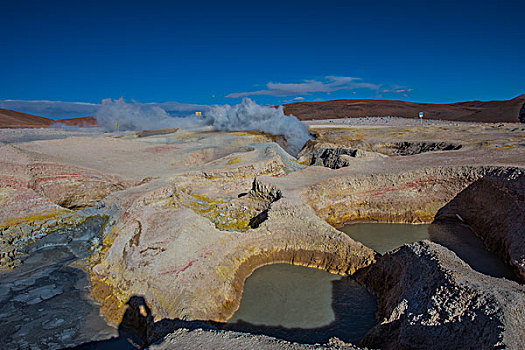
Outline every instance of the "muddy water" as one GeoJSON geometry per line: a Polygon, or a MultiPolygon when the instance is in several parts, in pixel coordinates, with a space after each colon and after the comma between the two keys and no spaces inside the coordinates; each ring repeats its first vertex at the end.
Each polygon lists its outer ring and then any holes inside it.
{"type": "Polygon", "coordinates": [[[375,323],[375,313],[377,309],[375,298],[353,280],[319,270],[305,267],[285,264],[274,264],[259,268],[246,280],[240,308],[229,322],[228,329],[247,331],[253,333],[270,335],[289,340],[310,343],[323,343],[335,336],[346,341],[358,342],[375,323]]]}
{"type": "Polygon", "coordinates": [[[398,224],[382,223],[358,223],[345,226],[339,229],[346,233],[353,239],[360,242],[382,254],[401,246],[406,243],[429,239],[429,225],[398,224]]]}
{"type": "Polygon", "coordinates": [[[234,322],[241,320],[257,325],[310,328],[314,328],[326,325],[335,320],[335,315],[332,309],[332,281],[340,279],[340,277],[320,270],[285,264],[274,264],[257,269],[246,283],[240,308],[229,322],[234,322]]]}
{"type": "Polygon", "coordinates": [[[341,230],[355,240],[359,241],[382,254],[397,248],[404,244],[422,240],[429,240],[444,246],[451,250],[472,268],[477,271],[490,276],[516,280],[515,276],[510,267],[502,262],[494,253],[488,251],[481,240],[471,231],[469,227],[460,223],[441,223],[426,225],[398,224],[383,223],[360,223],[344,226],[341,230]]]}
{"type": "MultiPolygon", "coordinates": [[[[257,269],[246,281],[240,308],[224,328],[268,335],[292,341],[308,343],[324,343],[334,336],[348,342],[357,343],[375,324],[375,313],[377,309],[375,298],[351,278],[344,278],[314,269],[284,264],[274,264],[257,269]]],[[[341,230],[353,238],[383,254],[407,243],[424,240],[429,240],[442,245],[451,250],[476,271],[499,278],[515,279],[510,267],[505,264],[494,254],[486,250],[481,240],[465,225],[458,223],[443,223],[426,225],[366,223],[345,226],[341,230]]]]}

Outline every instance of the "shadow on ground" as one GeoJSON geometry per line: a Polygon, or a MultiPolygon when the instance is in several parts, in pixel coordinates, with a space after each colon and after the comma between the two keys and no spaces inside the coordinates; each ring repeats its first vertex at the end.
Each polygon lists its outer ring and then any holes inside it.
{"type": "Polygon", "coordinates": [[[332,296],[332,305],[335,315],[335,320],[327,326],[309,329],[260,326],[241,321],[234,323],[225,323],[206,321],[186,321],[178,319],[163,319],[156,322],[143,296],[132,296],[127,303],[127,307],[121,323],[118,328],[119,336],[110,339],[85,343],[72,349],[140,349],[160,341],[167,335],[181,328],[192,330],[198,329],[220,331],[234,331],[259,335],[265,335],[293,342],[312,344],[318,343],[320,344],[327,343],[331,338],[336,337],[346,342],[358,343],[363,337],[375,324],[375,314],[377,310],[374,297],[363,288],[361,295],[356,295],[356,288],[351,288],[356,284],[355,280],[349,277],[333,281],[332,296]]]}

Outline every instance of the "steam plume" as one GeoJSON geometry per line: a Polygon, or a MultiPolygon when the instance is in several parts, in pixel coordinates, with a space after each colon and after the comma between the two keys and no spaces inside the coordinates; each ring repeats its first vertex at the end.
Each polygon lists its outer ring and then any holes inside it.
{"type": "Polygon", "coordinates": [[[176,127],[177,119],[171,116],[163,109],[159,107],[146,105],[135,103],[126,103],[123,98],[117,100],[109,99],[104,100],[96,115],[98,125],[103,127],[107,130],[114,130],[117,122],[119,130],[128,131],[150,129],[171,128],[176,127]]]}
{"type": "Polygon", "coordinates": [[[198,118],[194,116],[182,118],[172,116],[160,107],[136,103],[126,103],[122,98],[117,100],[108,99],[103,101],[102,107],[98,111],[96,115],[98,124],[108,130],[114,130],[117,121],[121,130],[137,130],[167,128],[196,128],[202,126],[210,126],[219,131],[232,131],[257,130],[274,135],[282,135],[286,140],[286,149],[292,154],[296,155],[310,137],[308,131],[307,126],[300,122],[296,117],[284,115],[283,108],[263,107],[248,98],[243,99],[240,104],[232,105],[215,106],[209,109],[203,118],[198,118]]]}
{"type": "Polygon", "coordinates": [[[286,139],[287,149],[291,154],[297,154],[310,137],[307,126],[299,121],[296,117],[284,115],[283,108],[264,107],[259,105],[249,98],[243,98],[242,103],[232,106],[229,105],[217,106],[211,109],[206,115],[205,120],[208,125],[212,125],[216,130],[227,131],[257,130],[274,135],[281,135],[286,139]]]}

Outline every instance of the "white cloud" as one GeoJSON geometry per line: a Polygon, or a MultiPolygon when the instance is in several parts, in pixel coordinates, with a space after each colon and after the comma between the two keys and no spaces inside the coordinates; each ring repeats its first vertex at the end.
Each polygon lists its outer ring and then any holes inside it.
{"type": "Polygon", "coordinates": [[[365,89],[378,90],[382,86],[375,84],[363,82],[361,78],[338,76],[326,76],[323,81],[317,80],[306,80],[301,83],[276,83],[270,82],[266,84],[266,89],[247,92],[241,92],[228,94],[226,97],[235,98],[258,95],[279,96],[279,97],[299,95],[307,95],[313,93],[326,93],[328,94],[335,91],[344,90],[365,89]]]}
{"type": "Polygon", "coordinates": [[[406,95],[410,92],[414,91],[415,90],[411,88],[399,87],[393,87],[395,88],[383,89],[382,88],[381,92],[386,93],[390,93],[403,94],[406,98],[406,95]]]}
{"type": "Polygon", "coordinates": [[[305,98],[301,96],[300,96],[287,100],[282,101],[282,102],[287,103],[296,102],[300,102],[305,100],[305,98]]]}

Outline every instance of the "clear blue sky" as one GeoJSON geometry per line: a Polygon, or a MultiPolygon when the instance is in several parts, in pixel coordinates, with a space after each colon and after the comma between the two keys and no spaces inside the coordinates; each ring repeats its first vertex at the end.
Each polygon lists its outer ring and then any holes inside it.
{"type": "Polygon", "coordinates": [[[20,1],[1,2],[2,19],[0,23],[0,99],[48,100],[98,102],[107,97],[150,102],[175,101],[200,104],[237,103],[242,96],[249,96],[260,103],[277,104],[294,99],[308,101],[347,98],[378,98],[430,102],[506,99],[525,93],[525,1],[284,1],[126,1],[20,1]]]}

